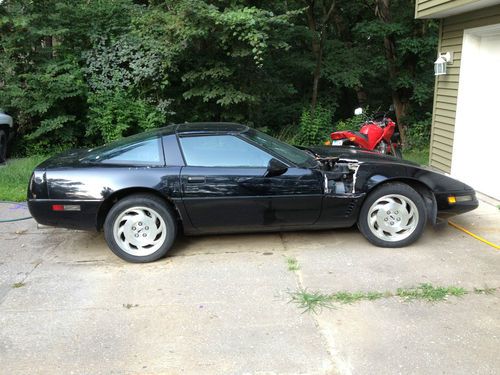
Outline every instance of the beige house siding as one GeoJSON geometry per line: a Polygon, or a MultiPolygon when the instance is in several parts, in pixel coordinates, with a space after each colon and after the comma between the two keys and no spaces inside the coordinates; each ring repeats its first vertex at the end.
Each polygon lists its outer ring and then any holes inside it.
{"type": "Polygon", "coordinates": [[[478,2],[480,0],[416,0],[416,12],[415,14],[416,18],[428,17],[433,15],[439,13],[451,10],[455,8],[474,3],[478,2]]]}
{"type": "Polygon", "coordinates": [[[449,65],[447,71],[446,75],[436,77],[430,152],[430,165],[449,173],[451,168],[456,108],[457,101],[460,69],[463,35],[464,29],[479,27],[500,23],[500,5],[495,6],[447,18],[441,20],[439,47],[437,48],[442,52],[453,52],[453,64],[449,65]]]}

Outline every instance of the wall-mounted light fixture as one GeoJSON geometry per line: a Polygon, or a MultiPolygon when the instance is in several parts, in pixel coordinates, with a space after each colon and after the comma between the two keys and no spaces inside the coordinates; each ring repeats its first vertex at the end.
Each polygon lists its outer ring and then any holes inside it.
{"type": "Polygon", "coordinates": [[[453,53],[451,52],[448,52],[444,53],[439,53],[439,55],[437,59],[434,63],[434,68],[435,76],[444,75],[448,74],[447,73],[447,64],[449,64],[453,63],[453,53]]]}

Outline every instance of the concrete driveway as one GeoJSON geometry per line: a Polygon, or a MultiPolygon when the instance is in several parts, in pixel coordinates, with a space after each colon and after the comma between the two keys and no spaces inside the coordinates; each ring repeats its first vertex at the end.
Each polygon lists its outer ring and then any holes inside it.
{"type": "MultiPolygon", "coordinates": [[[[355,229],[330,231],[274,234],[215,236],[181,238],[167,259],[151,264],[136,265],[122,262],[108,250],[101,234],[55,229],[38,229],[32,220],[0,225],[0,374],[390,374],[495,374],[500,370],[500,290],[488,289],[500,287],[500,252],[447,225],[437,232],[430,228],[416,245],[402,249],[373,248],[355,229]],[[318,309],[316,313],[305,313],[290,301],[291,293],[305,289],[312,293],[357,292],[395,292],[399,288],[412,288],[422,283],[465,288],[469,293],[461,297],[450,297],[440,302],[409,301],[393,296],[318,309]],[[488,293],[474,292],[474,288],[487,289],[488,293]]],[[[460,224],[481,233],[490,240],[500,242],[500,210],[483,203],[480,209],[459,218],[460,224]]],[[[23,216],[25,212],[22,207],[1,205],[0,218],[23,216]]]]}

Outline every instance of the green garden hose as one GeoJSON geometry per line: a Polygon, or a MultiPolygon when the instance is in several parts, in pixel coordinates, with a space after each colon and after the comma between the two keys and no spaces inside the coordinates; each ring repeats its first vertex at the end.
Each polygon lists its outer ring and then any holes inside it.
{"type": "MultiPolygon", "coordinates": [[[[32,216],[29,216],[25,217],[18,218],[12,219],[0,219],[0,223],[5,223],[21,221],[25,220],[32,219],[32,216]]],[[[26,204],[17,202],[7,201],[0,201],[0,204],[14,204],[24,206],[26,207],[26,204]]]]}

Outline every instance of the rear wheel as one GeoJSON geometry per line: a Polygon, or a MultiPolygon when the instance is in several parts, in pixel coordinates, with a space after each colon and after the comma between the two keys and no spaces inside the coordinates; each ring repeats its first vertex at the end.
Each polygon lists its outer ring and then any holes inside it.
{"type": "Polygon", "coordinates": [[[140,194],[130,196],[121,200],[112,207],[107,216],[104,225],[105,238],[110,249],[118,256],[126,261],[138,263],[152,262],[163,257],[172,246],[176,236],[177,227],[174,215],[164,201],[153,195],[140,194]]]}
{"type": "Polygon", "coordinates": [[[6,161],[7,149],[7,135],[5,131],[4,130],[0,130],[0,163],[2,163],[6,161]]]}
{"type": "Polygon", "coordinates": [[[395,157],[399,159],[403,159],[401,149],[399,145],[392,145],[391,150],[392,155],[395,157]]]}
{"type": "Polygon", "coordinates": [[[388,146],[386,142],[385,141],[381,141],[375,148],[375,152],[376,151],[382,154],[388,154],[388,146]]]}
{"type": "Polygon", "coordinates": [[[365,201],[361,209],[358,221],[358,227],[363,234],[369,241],[377,246],[394,248],[406,246],[416,241],[421,235],[425,227],[427,218],[425,204],[420,194],[406,184],[400,183],[391,183],[382,186],[369,195],[365,201]]]}

